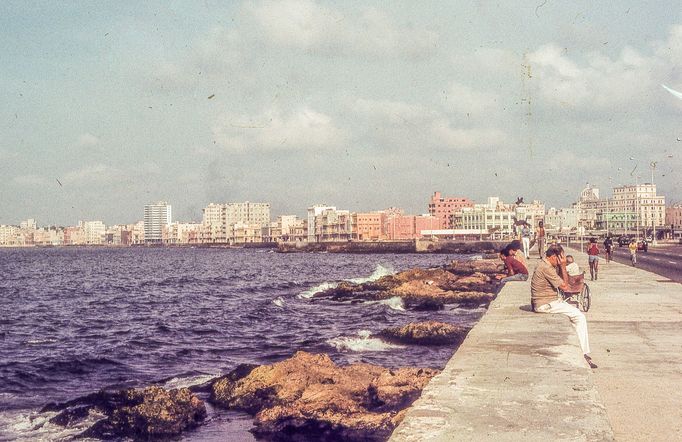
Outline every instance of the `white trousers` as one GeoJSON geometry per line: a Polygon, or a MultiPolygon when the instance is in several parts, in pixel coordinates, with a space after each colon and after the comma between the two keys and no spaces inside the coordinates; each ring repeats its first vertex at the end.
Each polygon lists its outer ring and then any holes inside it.
{"type": "Polygon", "coordinates": [[[530,238],[528,237],[522,237],[522,241],[524,252],[525,258],[529,258],[530,256],[529,252],[530,246],[530,238]]]}
{"type": "Polygon", "coordinates": [[[562,300],[557,300],[545,305],[537,307],[536,312],[541,313],[563,314],[568,316],[573,326],[577,333],[580,343],[581,348],[584,354],[590,354],[586,316],[578,308],[562,300]]]}

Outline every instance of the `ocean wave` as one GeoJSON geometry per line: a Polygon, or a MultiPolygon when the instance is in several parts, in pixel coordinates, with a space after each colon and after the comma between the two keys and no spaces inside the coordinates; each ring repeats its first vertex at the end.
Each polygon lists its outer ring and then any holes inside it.
{"type": "Polygon", "coordinates": [[[219,372],[214,374],[199,374],[186,376],[182,376],[174,377],[164,382],[163,387],[169,389],[188,388],[193,386],[200,385],[204,384],[219,376],[219,372]]]}
{"type": "Polygon", "coordinates": [[[331,282],[324,282],[308,290],[302,292],[297,296],[300,298],[311,298],[317,293],[319,293],[329,289],[337,287],[339,283],[331,282]]]}
{"type": "Polygon", "coordinates": [[[381,277],[391,275],[395,273],[395,271],[392,267],[388,266],[384,266],[378,263],[375,269],[368,277],[362,278],[355,278],[347,280],[348,281],[357,284],[363,284],[363,283],[375,281],[381,278],[381,277]]]}
{"type": "MultiPolygon", "coordinates": [[[[22,410],[0,413],[0,436],[8,436],[11,440],[18,441],[60,441],[71,440],[104,417],[103,415],[92,412],[82,421],[73,426],[65,427],[50,423],[50,419],[58,414],[55,412],[47,412],[41,413],[22,410]]],[[[80,439],[86,441],[94,439],[92,439],[80,439]]]]}
{"type": "MultiPolygon", "coordinates": [[[[361,284],[378,280],[382,277],[394,274],[395,270],[389,266],[384,266],[378,263],[375,269],[368,277],[355,278],[344,280],[356,284],[361,284]]],[[[308,290],[302,292],[297,296],[300,298],[312,298],[315,294],[337,287],[339,283],[337,282],[324,282],[308,290]]]]}
{"type": "Polygon", "coordinates": [[[339,337],[330,339],[325,342],[340,351],[366,352],[381,351],[385,351],[397,348],[401,348],[401,346],[387,343],[378,338],[371,337],[371,332],[367,330],[360,330],[357,337],[339,337]]]}
{"type": "Polygon", "coordinates": [[[50,344],[58,342],[56,339],[52,339],[48,338],[46,339],[30,339],[24,342],[27,345],[37,345],[50,344]]]}
{"type": "Polygon", "coordinates": [[[374,303],[385,305],[389,307],[390,309],[400,311],[405,311],[403,299],[399,296],[395,296],[387,299],[371,302],[374,303]]]}
{"type": "Polygon", "coordinates": [[[271,303],[279,307],[283,307],[285,302],[283,298],[280,296],[270,302],[273,302],[271,303]]]}

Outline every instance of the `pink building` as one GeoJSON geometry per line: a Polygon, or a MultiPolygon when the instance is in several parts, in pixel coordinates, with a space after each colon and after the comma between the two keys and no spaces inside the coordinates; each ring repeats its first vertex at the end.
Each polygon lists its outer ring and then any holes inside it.
{"type": "Polygon", "coordinates": [[[398,214],[387,218],[385,225],[386,235],[389,240],[405,240],[419,238],[422,236],[420,231],[427,230],[439,229],[439,221],[436,217],[430,216],[419,216],[398,214]]]}
{"type": "Polygon", "coordinates": [[[429,203],[429,214],[435,217],[439,220],[439,225],[435,226],[436,229],[447,229],[453,227],[453,218],[455,213],[460,212],[466,207],[474,207],[474,202],[464,197],[442,197],[441,192],[434,192],[429,203]]]}

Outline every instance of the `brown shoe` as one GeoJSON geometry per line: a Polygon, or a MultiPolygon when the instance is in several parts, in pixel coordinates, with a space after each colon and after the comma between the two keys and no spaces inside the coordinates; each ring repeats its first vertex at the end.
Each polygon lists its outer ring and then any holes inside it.
{"type": "Polygon", "coordinates": [[[590,368],[595,369],[599,367],[593,362],[591,357],[589,355],[585,354],[584,357],[590,368]]]}

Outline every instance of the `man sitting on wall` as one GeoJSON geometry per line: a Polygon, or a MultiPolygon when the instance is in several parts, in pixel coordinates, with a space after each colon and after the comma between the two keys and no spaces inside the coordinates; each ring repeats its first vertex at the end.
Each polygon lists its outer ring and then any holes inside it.
{"type": "Polygon", "coordinates": [[[515,252],[509,245],[500,251],[500,258],[505,264],[507,271],[507,277],[502,278],[500,281],[501,284],[512,281],[526,281],[528,278],[528,271],[524,264],[515,258],[515,252]]]}
{"type": "Polygon", "coordinates": [[[587,322],[584,314],[579,309],[563,300],[558,295],[557,289],[568,290],[568,274],[566,268],[566,258],[562,247],[558,245],[550,245],[547,250],[544,257],[537,266],[531,280],[531,301],[533,310],[538,313],[554,313],[567,315],[577,333],[584,357],[591,368],[597,368],[589,355],[590,351],[588,335],[587,322]],[[562,277],[556,271],[560,270],[562,277]]]}

